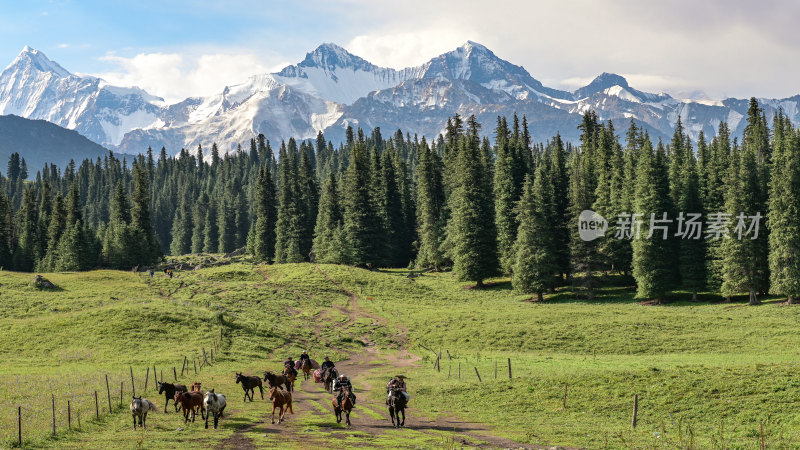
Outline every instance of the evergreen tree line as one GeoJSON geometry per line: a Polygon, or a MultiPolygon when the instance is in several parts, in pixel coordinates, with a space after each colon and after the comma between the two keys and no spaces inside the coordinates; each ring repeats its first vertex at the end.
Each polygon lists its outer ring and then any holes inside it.
{"type": "Polygon", "coordinates": [[[244,247],[258,261],[285,263],[309,261],[355,265],[452,269],[459,279],[481,282],[497,274],[511,275],[514,289],[540,297],[560,284],[572,283],[591,299],[606,273],[615,272],[635,279],[638,297],[661,301],[673,291],[719,291],[725,297],[747,292],[753,304],[767,291],[795,299],[800,293],[800,215],[800,136],[782,112],[773,117],[771,129],[757,101],[752,98],[742,139],[732,139],[726,122],[719,125],[718,134],[708,143],[701,131],[697,142],[691,142],[679,119],[671,142],[655,142],[632,121],[621,142],[611,121],[601,122],[593,111],[583,115],[580,145],[565,144],[558,134],[545,143],[532,143],[525,117],[498,117],[491,143],[474,116],[449,118],[445,130],[433,143],[398,131],[386,140],[378,127],[369,134],[348,127],[345,141],[336,147],[320,133],[315,140],[281,142],[277,156],[263,134],[250,141],[250,148],[221,156],[216,146],[168,157],[164,148],[156,160],[151,149],[128,164],[111,153],[104,159],[68,165],[63,172],[50,164],[28,181],[24,159],[12,155],[0,198],[0,266],[21,270],[70,270],[97,267],[127,268],[156,261],[161,254],[226,253],[244,247]],[[631,239],[615,239],[613,227],[604,238],[586,242],[578,236],[578,214],[588,208],[611,220],[637,213],[641,219],[631,239]],[[687,239],[687,214],[698,213],[706,225],[710,214],[728,214],[723,233],[734,238],[687,239]],[[736,239],[738,214],[763,215],[758,239],[736,239]],[[650,227],[650,213],[671,218],[667,225],[650,227]]]}

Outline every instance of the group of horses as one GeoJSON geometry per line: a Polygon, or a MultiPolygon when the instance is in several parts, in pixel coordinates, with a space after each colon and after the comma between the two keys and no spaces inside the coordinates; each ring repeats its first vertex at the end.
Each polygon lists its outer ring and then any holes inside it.
{"type": "MultiPolygon", "coordinates": [[[[188,423],[190,413],[192,422],[194,422],[198,411],[205,422],[205,429],[209,427],[209,418],[213,417],[213,427],[217,429],[219,420],[222,416],[227,404],[225,396],[221,394],[217,394],[213,388],[207,392],[203,391],[199,382],[192,383],[189,390],[185,385],[162,382],[157,382],[158,394],[164,394],[165,400],[164,414],[168,412],[167,408],[170,400],[174,401],[175,412],[181,407],[185,419],[184,423],[188,423]]],[[[133,417],[134,429],[136,429],[138,418],[138,425],[142,428],[146,427],[146,417],[148,412],[158,409],[152,402],[139,396],[133,398],[130,408],[133,417]]]]}
{"type": "MultiPolygon", "coordinates": [[[[205,422],[205,429],[209,427],[209,418],[213,416],[213,425],[215,430],[228,402],[224,395],[216,393],[214,389],[204,392],[201,383],[196,382],[188,386],[163,382],[157,382],[158,395],[164,394],[165,400],[164,413],[168,412],[169,400],[173,401],[176,414],[180,406],[184,417],[184,423],[194,422],[198,411],[205,422]]],[[[272,403],[272,424],[275,424],[275,413],[278,409],[278,423],[281,424],[287,412],[294,414],[292,407],[292,394],[296,377],[294,373],[289,367],[285,367],[280,375],[266,370],[263,378],[256,376],[248,376],[236,371],[235,381],[242,386],[244,393],[243,401],[254,402],[255,388],[259,389],[261,399],[264,400],[264,381],[268,384],[269,399],[272,403]]],[[[352,401],[350,388],[343,387],[340,403],[337,394],[333,396],[331,403],[338,424],[344,419],[347,426],[351,426],[350,414],[354,406],[352,401]]],[[[391,390],[387,402],[393,426],[404,427],[406,399],[402,392],[391,390]]],[[[145,428],[147,413],[158,409],[153,403],[139,396],[133,398],[130,407],[133,418],[134,430],[138,426],[145,428]]],[[[319,382],[323,383],[325,390],[333,395],[334,383],[340,374],[334,366],[319,375],[319,382]]],[[[306,380],[312,377],[312,366],[306,359],[300,367],[306,380]]]]}

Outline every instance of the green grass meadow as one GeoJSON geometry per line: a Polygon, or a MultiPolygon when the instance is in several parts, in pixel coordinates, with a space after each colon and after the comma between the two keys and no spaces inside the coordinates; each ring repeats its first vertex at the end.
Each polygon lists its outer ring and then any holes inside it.
{"type": "MultiPolygon", "coordinates": [[[[13,447],[17,438],[17,404],[23,407],[24,447],[97,448],[167,448],[216,445],[242,427],[259,448],[301,448],[310,441],[337,447],[453,447],[457,433],[443,433],[441,438],[411,430],[388,430],[380,436],[364,436],[355,427],[345,440],[331,441],[311,411],[300,411],[287,425],[297,435],[309,440],[289,441],[264,424],[252,425],[267,413],[266,402],[242,403],[242,389],[233,382],[235,370],[257,375],[305,349],[339,360],[372,344],[387,355],[401,348],[400,329],[408,339],[404,347],[422,358],[408,380],[416,413],[484,423],[497,435],[528,444],[604,448],[760,448],[762,435],[768,448],[800,448],[800,356],[799,309],[770,300],[759,306],[731,303],[674,301],[664,306],[641,306],[627,286],[605,288],[594,301],[579,300],[568,290],[558,291],[539,304],[513,292],[508,279],[497,279],[486,289],[470,289],[447,273],[424,273],[411,280],[406,270],[374,271],[331,265],[254,265],[244,261],[195,271],[176,271],[176,278],[115,271],[42,274],[59,288],[53,291],[38,290],[32,285],[33,274],[0,271],[0,445],[13,447]],[[185,425],[177,414],[148,416],[149,429],[133,432],[129,412],[131,366],[139,394],[149,366],[172,382],[174,366],[179,373],[185,355],[191,362],[212,348],[222,329],[223,340],[212,365],[178,378],[188,384],[196,379],[228,396],[230,415],[221,421],[221,430],[204,430],[201,423],[185,425]],[[347,320],[348,292],[355,293],[362,311],[381,319],[347,320]],[[52,438],[52,394],[56,397],[57,434],[52,438]],[[71,401],[73,431],[67,431],[66,400],[71,401]],[[638,395],[638,425],[631,424],[634,395],[638,395]],[[105,375],[109,375],[113,414],[109,415],[105,375]],[[101,419],[95,419],[94,390],[98,390],[101,419]],[[443,355],[437,371],[433,367],[437,352],[443,355]],[[513,379],[508,378],[507,359],[511,359],[513,379]],[[123,386],[123,407],[119,407],[120,382],[123,386]]],[[[369,372],[372,391],[362,394],[379,401],[384,394],[381,387],[393,368],[383,366],[369,372]]],[[[164,397],[156,395],[151,377],[144,395],[163,409],[164,397]]],[[[366,408],[358,414],[379,416],[366,408]]]]}

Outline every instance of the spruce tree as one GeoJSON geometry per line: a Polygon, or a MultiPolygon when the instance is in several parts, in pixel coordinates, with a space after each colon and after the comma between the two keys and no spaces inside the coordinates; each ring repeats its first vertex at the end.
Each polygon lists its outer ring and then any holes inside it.
{"type": "Polygon", "coordinates": [[[453,269],[459,281],[475,281],[478,287],[483,286],[483,280],[498,273],[499,265],[497,250],[497,236],[494,219],[494,205],[492,199],[491,179],[489,174],[488,163],[480,149],[480,141],[477,135],[478,128],[476,120],[472,115],[469,119],[469,130],[464,138],[460,140],[460,148],[456,157],[454,177],[459,180],[449,200],[450,220],[447,225],[446,239],[449,256],[453,262],[453,269]]]}
{"type": "Polygon", "coordinates": [[[207,193],[203,192],[194,206],[192,213],[192,219],[193,225],[191,243],[191,252],[196,254],[204,252],[205,232],[205,226],[207,213],[209,205],[209,198],[207,193]]]}
{"type": "Polygon", "coordinates": [[[759,226],[759,235],[755,236],[755,229],[747,236],[751,223],[757,219],[749,219],[763,214],[761,210],[761,185],[757,163],[757,156],[754,147],[748,146],[734,152],[731,164],[729,185],[726,193],[724,211],[729,214],[728,237],[723,239],[720,245],[722,279],[721,294],[729,300],[733,295],[743,292],[749,292],[749,304],[754,305],[760,303],[757,293],[767,269],[765,249],[760,240],[764,239],[763,232],[759,226]]]}
{"type": "Polygon", "coordinates": [[[205,219],[204,232],[205,233],[204,240],[203,251],[207,253],[217,253],[219,250],[219,236],[218,213],[218,202],[212,198],[209,203],[205,219]]]}
{"type": "Polygon", "coordinates": [[[517,176],[520,171],[517,155],[515,154],[516,144],[509,133],[505,118],[498,117],[498,124],[495,131],[496,137],[496,158],[494,170],[494,197],[495,217],[497,232],[498,250],[502,272],[507,274],[511,272],[512,267],[515,263],[516,256],[514,249],[514,242],[517,237],[517,229],[519,225],[515,208],[519,200],[521,183],[518,183],[517,176]]]}
{"type": "Polygon", "coordinates": [[[353,144],[347,169],[344,174],[342,190],[343,218],[343,229],[345,240],[345,261],[349,264],[361,266],[370,266],[380,264],[380,246],[382,239],[381,220],[377,213],[371,192],[372,180],[369,153],[365,143],[360,140],[353,144]]]}
{"type": "Polygon", "coordinates": [[[445,260],[441,247],[444,236],[444,205],[445,201],[442,169],[442,162],[436,153],[429,148],[427,144],[423,139],[417,167],[417,202],[418,250],[415,265],[419,268],[428,268],[439,269],[444,264],[445,260]]]}
{"type": "Polygon", "coordinates": [[[133,168],[134,189],[132,198],[131,215],[131,232],[134,240],[138,243],[136,253],[136,260],[138,264],[150,264],[156,262],[161,256],[160,246],[157,240],[151,223],[150,208],[150,199],[148,175],[144,168],[137,164],[133,168]]]}
{"type": "Polygon", "coordinates": [[[277,217],[276,197],[275,188],[270,171],[266,165],[263,165],[260,170],[255,192],[255,220],[252,226],[252,246],[251,253],[257,261],[262,261],[271,262],[274,257],[275,247],[275,228],[277,217]]]}
{"type": "Polygon", "coordinates": [[[344,261],[345,257],[342,252],[343,244],[343,231],[342,214],[335,174],[330,173],[325,183],[320,200],[312,252],[314,256],[314,261],[322,263],[340,263],[344,261]]]}
{"type": "MultiPolygon", "coordinates": [[[[680,279],[684,288],[692,292],[692,300],[697,301],[697,293],[706,287],[705,260],[706,249],[705,242],[702,235],[693,234],[691,229],[684,221],[680,240],[679,269],[680,279]]],[[[700,180],[696,161],[687,137],[684,146],[683,156],[686,162],[681,169],[681,176],[679,192],[679,212],[685,219],[694,218],[701,224],[704,211],[702,204],[700,180]]],[[[671,189],[673,193],[677,192],[671,189]]]]}
{"type": "Polygon", "coordinates": [[[0,188],[0,268],[9,269],[12,267],[11,243],[11,205],[4,191],[0,188]]]}
{"type": "Polygon", "coordinates": [[[549,221],[549,212],[552,208],[553,194],[550,190],[550,184],[548,180],[548,174],[544,165],[540,165],[537,169],[535,179],[531,180],[530,176],[526,177],[521,198],[517,208],[519,227],[515,244],[516,253],[513,268],[512,285],[515,290],[524,293],[536,293],[539,301],[543,301],[543,293],[554,286],[554,275],[558,270],[553,249],[554,242],[553,230],[549,221]]]}
{"type": "Polygon", "coordinates": [[[639,152],[637,164],[634,209],[637,214],[641,214],[641,227],[634,223],[632,272],[637,284],[637,298],[652,299],[659,303],[663,302],[667,294],[671,289],[674,276],[674,263],[671,259],[672,248],[669,239],[673,236],[668,227],[665,235],[663,229],[656,228],[666,225],[655,221],[663,219],[663,213],[671,210],[669,191],[668,169],[666,163],[666,157],[661,150],[654,154],[649,138],[645,138],[643,146],[639,152]]]}
{"type": "Polygon", "coordinates": [[[800,141],[788,118],[781,112],[775,119],[772,155],[773,161],[773,169],[769,189],[769,202],[768,223],[770,231],[769,238],[769,261],[771,292],[786,296],[789,304],[797,303],[800,293],[800,227],[797,222],[800,215],[800,141]]]}
{"type": "Polygon", "coordinates": [[[15,270],[28,272],[33,270],[34,266],[37,245],[38,227],[38,209],[35,201],[33,188],[27,188],[23,191],[21,207],[17,215],[17,245],[13,255],[13,265],[15,270]]]}
{"type": "Polygon", "coordinates": [[[303,215],[298,180],[298,169],[297,152],[290,144],[289,151],[283,144],[280,150],[278,196],[278,205],[276,227],[275,262],[280,263],[295,263],[302,262],[304,258],[301,252],[303,247],[302,239],[304,230],[302,220],[303,215]]]}

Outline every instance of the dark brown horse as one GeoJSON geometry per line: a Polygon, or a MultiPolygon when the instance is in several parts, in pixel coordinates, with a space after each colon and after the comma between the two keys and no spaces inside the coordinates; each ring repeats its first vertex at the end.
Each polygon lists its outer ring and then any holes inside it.
{"type": "Polygon", "coordinates": [[[402,391],[397,389],[391,389],[389,397],[387,401],[389,412],[393,426],[398,427],[404,427],[405,418],[406,398],[402,391]],[[402,415],[402,423],[400,417],[401,413],[402,415]],[[397,418],[397,422],[395,424],[395,417],[397,418]]]}
{"type": "Polygon", "coordinates": [[[311,377],[311,373],[313,369],[311,363],[309,359],[303,359],[301,363],[300,369],[301,369],[304,375],[304,379],[307,380],[311,377]]]}
{"type": "Polygon", "coordinates": [[[295,371],[287,367],[283,371],[283,375],[286,379],[286,389],[290,392],[294,392],[294,383],[296,379],[295,371]]]}
{"type": "Polygon", "coordinates": [[[201,389],[202,383],[200,382],[193,382],[190,386],[190,392],[198,392],[202,395],[204,395],[204,391],[201,389]]]}
{"type": "Polygon", "coordinates": [[[205,419],[205,409],[203,405],[203,395],[198,392],[177,392],[174,398],[175,404],[181,406],[183,414],[185,418],[185,423],[189,422],[189,413],[191,412],[192,417],[191,421],[194,422],[198,408],[200,410],[202,418],[205,419]]]}
{"type": "Polygon", "coordinates": [[[323,382],[325,390],[329,392],[329,393],[333,393],[333,383],[339,377],[338,371],[335,367],[331,367],[333,368],[328,369],[323,376],[323,382]]]}
{"type": "MultiPolygon", "coordinates": [[[[160,394],[164,394],[166,399],[165,406],[165,413],[167,413],[167,408],[168,402],[172,399],[174,402],[175,394],[178,392],[187,392],[187,389],[185,385],[160,382],[157,382],[158,392],[160,394]]],[[[174,403],[175,411],[178,412],[178,404],[174,403]]]]}
{"type": "Polygon", "coordinates": [[[342,387],[342,391],[340,395],[343,399],[340,405],[338,399],[339,395],[335,395],[331,401],[337,421],[337,423],[341,423],[343,412],[345,415],[346,425],[351,427],[350,417],[350,413],[353,407],[350,388],[346,387],[342,387]]]}
{"type": "Polygon", "coordinates": [[[260,391],[262,400],[264,399],[262,382],[260,378],[256,376],[246,376],[241,373],[237,372],[236,375],[236,384],[241,383],[244,391],[244,401],[246,402],[249,396],[250,401],[253,402],[254,390],[257,386],[260,391]]]}
{"type": "Polygon", "coordinates": [[[289,381],[286,375],[277,375],[269,371],[264,371],[264,381],[268,382],[268,386],[271,388],[278,388],[283,389],[281,385],[285,386],[288,391],[289,389],[289,381]]]}
{"type": "Polygon", "coordinates": [[[279,425],[285,416],[286,410],[293,414],[292,403],[292,395],[290,392],[281,390],[276,387],[271,387],[269,391],[270,393],[270,399],[273,405],[272,410],[272,424],[275,424],[275,409],[279,408],[278,421],[279,425]]]}

